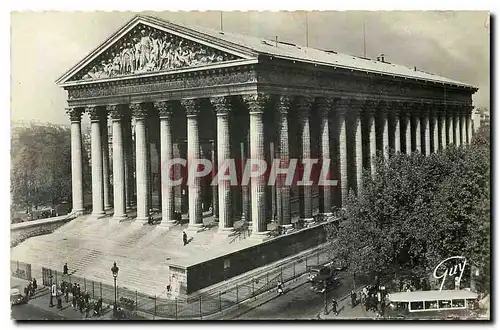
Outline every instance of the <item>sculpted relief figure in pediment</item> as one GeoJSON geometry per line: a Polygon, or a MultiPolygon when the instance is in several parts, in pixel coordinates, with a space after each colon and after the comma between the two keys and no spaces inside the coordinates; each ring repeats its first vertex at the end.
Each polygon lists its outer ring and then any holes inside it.
{"type": "Polygon", "coordinates": [[[196,43],[142,24],[140,24],[97,58],[88,66],[75,76],[75,80],[86,80],[115,77],[125,75],[149,72],[163,71],[186,67],[196,66],[237,59],[236,56],[196,43]]]}

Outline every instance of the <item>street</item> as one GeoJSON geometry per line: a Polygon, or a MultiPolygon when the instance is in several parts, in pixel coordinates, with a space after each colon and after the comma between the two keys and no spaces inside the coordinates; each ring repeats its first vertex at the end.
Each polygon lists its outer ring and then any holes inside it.
{"type": "MultiPolygon", "coordinates": [[[[316,293],[310,289],[311,283],[307,282],[288,292],[285,285],[285,294],[270,301],[236,318],[241,320],[272,319],[316,319],[317,315],[324,307],[324,294],[316,293]]],[[[340,287],[328,292],[327,300],[330,308],[332,298],[334,295],[337,299],[348,294],[351,288],[351,281],[345,272],[340,272],[339,277],[341,283],[340,287]]]]}
{"type": "Polygon", "coordinates": [[[11,319],[21,321],[30,320],[64,320],[67,319],[55,313],[50,312],[41,308],[36,307],[31,304],[25,304],[21,305],[12,306],[11,311],[11,319]]]}

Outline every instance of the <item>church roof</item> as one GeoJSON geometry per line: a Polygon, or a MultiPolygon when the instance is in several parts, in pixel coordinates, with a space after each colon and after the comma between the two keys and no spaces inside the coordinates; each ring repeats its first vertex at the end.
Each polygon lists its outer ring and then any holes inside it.
{"type": "Polygon", "coordinates": [[[179,34],[184,37],[188,37],[212,46],[216,46],[223,51],[228,51],[242,60],[256,59],[258,55],[266,55],[282,59],[300,62],[313,63],[318,65],[350,69],[357,71],[400,77],[476,89],[474,86],[429,73],[417,70],[401,65],[330,51],[321,50],[282,42],[278,42],[257,37],[224,32],[195,26],[174,23],[155,17],[143,15],[137,15],[117,32],[57,81],[58,84],[64,84],[74,76],[76,72],[89,63],[125,34],[139,24],[143,24],[179,34]]]}

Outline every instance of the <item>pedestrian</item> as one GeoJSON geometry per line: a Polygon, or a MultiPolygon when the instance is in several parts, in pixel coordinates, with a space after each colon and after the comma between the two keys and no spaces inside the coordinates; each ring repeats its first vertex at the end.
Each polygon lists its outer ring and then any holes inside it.
{"type": "Polygon", "coordinates": [[[68,302],[69,300],[69,295],[71,288],[70,284],[68,283],[66,286],[65,290],[64,294],[65,292],[65,301],[68,302]]]}
{"type": "Polygon", "coordinates": [[[86,290],[84,296],[85,304],[88,304],[90,299],[90,295],[86,290]]]}
{"type": "Polygon", "coordinates": [[[72,297],[72,305],[74,310],[76,311],[77,307],[77,298],[76,294],[73,294],[72,297]]]}
{"type": "Polygon", "coordinates": [[[85,318],[88,318],[89,316],[90,307],[90,303],[88,302],[86,303],[85,304],[85,318]]]}
{"type": "Polygon", "coordinates": [[[33,288],[33,292],[36,293],[37,287],[37,283],[36,278],[33,278],[32,283],[33,288]]]}
{"type": "Polygon", "coordinates": [[[336,316],[338,315],[337,306],[337,302],[335,298],[333,298],[332,301],[332,314],[333,312],[336,316]]]}
{"type": "Polygon", "coordinates": [[[57,287],[55,283],[53,283],[51,287],[50,298],[50,300],[49,307],[53,307],[54,306],[53,301],[54,297],[55,298],[57,294],[57,287]]]}
{"type": "Polygon", "coordinates": [[[30,282],[29,281],[27,289],[28,293],[28,300],[30,300],[32,296],[32,283],[30,282]]]}
{"type": "Polygon", "coordinates": [[[84,307],[85,303],[83,297],[80,295],[78,299],[78,305],[80,313],[84,314],[83,313],[84,311],[84,307]]]}
{"type": "Polygon", "coordinates": [[[63,275],[68,275],[68,267],[66,262],[63,267],[63,275]]]}
{"type": "Polygon", "coordinates": [[[281,281],[279,281],[277,286],[277,290],[278,296],[281,296],[283,293],[283,287],[281,281]]]}
{"type": "Polygon", "coordinates": [[[75,282],[72,287],[72,294],[73,296],[77,296],[77,285],[75,282]]]}
{"type": "Polygon", "coordinates": [[[354,290],[351,290],[350,296],[351,300],[351,306],[353,309],[356,305],[356,292],[355,294],[354,290]]]}
{"type": "Polygon", "coordinates": [[[187,245],[188,241],[187,243],[187,235],[185,231],[183,231],[183,242],[184,246],[187,245]]]}
{"type": "Polygon", "coordinates": [[[59,294],[58,294],[56,298],[57,302],[57,307],[60,311],[62,308],[62,292],[59,294]]]}
{"type": "Polygon", "coordinates": [[[81,293],[81,291],[80,284],[77,284],[76,291],[77,296],[80,297],[81,293]]]}
{"type": "Polygon", "coordinates": [[[27,285],[24,289],[25,296],[26,300],[29,300],[29,290],[27,285]]]}

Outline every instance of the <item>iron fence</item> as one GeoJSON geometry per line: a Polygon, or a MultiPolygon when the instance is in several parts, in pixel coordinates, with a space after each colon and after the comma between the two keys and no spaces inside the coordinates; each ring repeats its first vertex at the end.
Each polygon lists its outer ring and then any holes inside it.
{"type": "MultiPolygon", "coordinates": [[[[171,319],[200,319],[225,310],[246,300],[276,289],[278,282],[286,283],[303,275],[308,271],[308,266],[328,263],[328,252],[320,251],[310,255],[304,256],[288,264],[253,277],[246,281],[229,287],[225,290],[203,294],[193,299],[181,299],[173,297],[166,298],[144,294],[121,286],[117,286],[117,302],[119,306],[133,313],[145,313],[157,317],[171,319]]],[[[114,305],[115,289],[113,285],[106,284],[99,281],[95,281],[69,274],[63,274],[62,272],[42,267],[42,284],[48,287],[54,283],[59,286],[63,281],[73,284],[79,284],[82,292],[88,292],[93,300],[102,297],[104,304],[114,305]]],[[[13,276],[31,280],[31,265],[21,262],[11,261],[11,272],[13,276]]]]}
{"type": "Polygon", "coordinates": [[[11,260],[10,265],[11,276],[12,276],[30,281],[32,280],[31,268],[31,264],[13,260],[11,260]]]}

